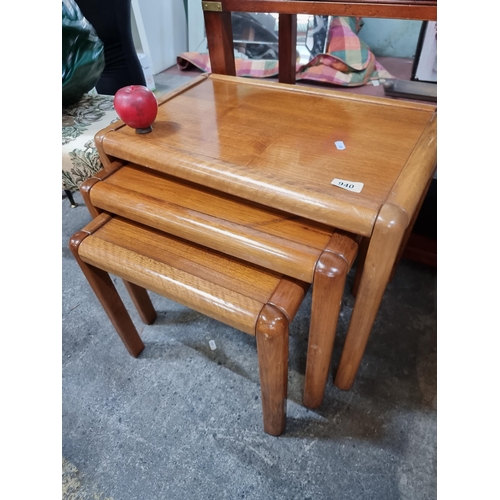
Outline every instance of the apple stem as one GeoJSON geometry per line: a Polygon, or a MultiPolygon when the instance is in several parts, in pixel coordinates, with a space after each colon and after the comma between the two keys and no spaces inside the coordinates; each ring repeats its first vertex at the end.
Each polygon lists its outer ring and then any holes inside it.
{"type": "Polygon", "coordinates": [[[145,134],[150,133],[153,129],[153,127],[151,125],[146,128],[138,128],[134,131],[139,134],[145,134]]]}

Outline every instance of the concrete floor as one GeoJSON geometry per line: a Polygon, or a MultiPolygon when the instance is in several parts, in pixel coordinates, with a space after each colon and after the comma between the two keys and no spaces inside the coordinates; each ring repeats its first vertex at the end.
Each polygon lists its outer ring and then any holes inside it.
{"type": "MultiPolygon", "coordinates": [[[[136,360],[127,353],[67,247],[70,236],[91,220],[79,193],[74,195],[79,207],[71,209],[68,200],[62,199],[62,283],[63,289],[62,384],[63,500],[103,500],[294,499],[436,499],[436,269],[403,260],[387,289],[355,385],[348,393],[335,388],[330,377],[323,405],[314,412],[301,406],[310,304],[308,295],[290,329],[288,415],[286,431],[279,439],[262,433],[261,406],[255,339],[152,293],[159,317],[153,326],[144,326],[131,306],[130,311],[147,347],[136,360]],[[211,351],[209,341],[214,339],[217,349],[211,351]]],[[[349,291],[354,272],[350,272],[332,364],[332,371],[338,362],[354,300],[349,291]]],[[[122,281],[115,279],[119,291],[124,292],[122,281]]],[[[127,294],[122,293],[125,303],[130,306],[127,294]]]]}

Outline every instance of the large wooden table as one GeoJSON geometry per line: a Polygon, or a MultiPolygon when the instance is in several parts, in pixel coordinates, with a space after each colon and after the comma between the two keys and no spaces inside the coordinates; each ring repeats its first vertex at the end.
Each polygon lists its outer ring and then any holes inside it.
{"type": "Polygon", "coordinates": [[[360,235],[370,243],[359,265],[363,269],[347,336],[335,382],[338,387],[348,390],[353,382],[402,241],[413,220],[435,170],[436,163],[437,115],[435,106],[298,86],[212,74],[201,76],[160,99],[158,115],[150,134],[139,134],[121,122],[110,125],[96,136],[96,144],[105,167],[117,159],[131,162],[249,200],[360,235]],[[357,193],[331,184],[334,179],[341,179],[345,184],[362,183],[362,189],[357,193]],[[336,145],[341,140],[344,150],[336,145]]]}

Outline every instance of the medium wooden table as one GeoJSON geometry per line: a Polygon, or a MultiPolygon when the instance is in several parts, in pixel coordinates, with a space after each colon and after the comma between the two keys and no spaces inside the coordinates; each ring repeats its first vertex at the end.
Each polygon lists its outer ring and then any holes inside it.
{"type": "Polygon", "coordinates": [[[160,99],[158,115],[151,133],[142,135],[120,122],[111,125],[96,135],[96,144],[105,167],[117,159],[128,161],[227,193],[360,235],[369,242],[347,336],[335,381],[338,388],[349,389],[353,382],[402,241],[417,213],[436,166],[437,119],[436,106],[388,99],[346,94],[341,92],[211,74],[198,77],[160,99]],[[337,178],[344,188],[331,184],[337,178]]]}

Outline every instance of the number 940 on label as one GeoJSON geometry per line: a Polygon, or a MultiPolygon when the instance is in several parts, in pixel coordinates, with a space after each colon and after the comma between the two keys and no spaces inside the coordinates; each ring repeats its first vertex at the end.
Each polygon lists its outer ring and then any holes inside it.
{"type": "Polygon", "coordinates": [[[364,183],[345,180],[336,178],[330,183],[333,185],[346,190],[353,192],[360,193],[364,186],[364,183]]]}

